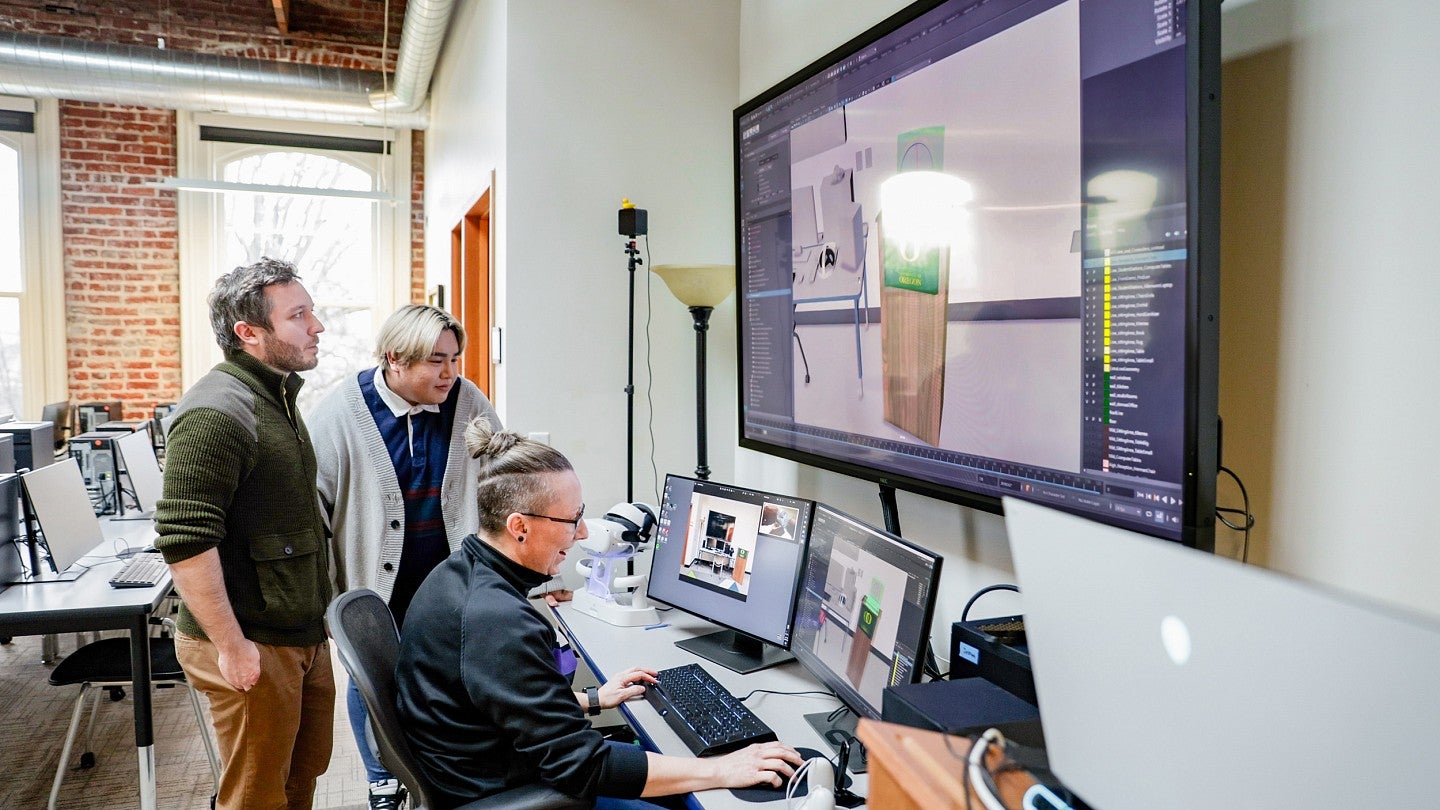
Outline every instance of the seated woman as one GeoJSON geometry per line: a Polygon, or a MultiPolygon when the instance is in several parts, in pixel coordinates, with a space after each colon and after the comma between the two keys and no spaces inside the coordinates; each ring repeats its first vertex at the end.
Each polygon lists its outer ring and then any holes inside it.
{"type": "MultiPolygon", "coordinates": [[[[559,572],[569,549],[586,534],[580,483],[570,463],[559,451],[509,431],[495,432],[481,419],[466,429],[466,451],[482,462],[478,496],[481,529],[430,574],[415,595],[405,619],[397,671],[398,705],[411,744],[427,776],[454,806],[520,785],[543,783],[571,796],[628,798],[670,795],[714,788],[781,784],[803,760],[794,749],[779,743],[757,744],[722,757],[703,759],[664,756],[602,739],[586,719],[586,709],[599,710],[589,695],[574,692],[559,667],[553,626],[526,600],[527,591],[559,572]]],[[[598,707],[610,708],[643,695],[645,684],[655,682],[654,670],[636,666],[598,688],[598,707]]]]}

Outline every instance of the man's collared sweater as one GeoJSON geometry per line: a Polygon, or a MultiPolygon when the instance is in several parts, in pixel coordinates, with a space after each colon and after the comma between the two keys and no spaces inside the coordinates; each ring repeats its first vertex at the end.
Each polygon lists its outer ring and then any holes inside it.
{"type": "MultiPolygon", "coordinates": [[[[331,595],[325,527],[317,500],[315,455],[295,401],[303,381],[295,374],[283,375],[244,352],[228,352],[225,359],[191,388],[179,403],[168,434],[164,494],[156,509],[157,547],[171,565],[217,548],[229,601],[245,637],[257,643],[286,646],[309,646],[325,641],[323,614],[331,595]]],[[[177,627],[189,636],[208,637],[183,603],[177,627]]]]}

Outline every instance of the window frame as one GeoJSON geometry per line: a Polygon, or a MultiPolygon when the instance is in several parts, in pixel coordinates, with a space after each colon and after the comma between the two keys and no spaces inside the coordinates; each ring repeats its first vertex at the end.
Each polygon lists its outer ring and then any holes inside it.
{"type": "Polygon", "coordinates": [[[19,152],[19,175],[21,254],[21,293],[0,295],[19,298],[22,378],[21,418],[38,418],[44,404],[68,398],[68,354],[66,350],[64,263],[61,220],[61,186],[58,102],[54,99],[34,99],[0,95],[0,109],[34,113],[33,132],[0,131],[0,142],[19,152]]]}
{"type": "MultiPolygon", "coordinates": [[[[390,187],[396,202],[374,202],[376,234],[375,323],[379,323],[400,305],[411,300],[411,131],[404,129],[320,123],[177,111],[177,175],[187,179],[222,180],[221,166],[245,155],[274,151],[308,152],[338,159],[368,171],[378,187],[390,187]],[[201,127],[244,129],[290,135],[367,139],[391,142],[390,155],[290,146],[271,146],[222,140],[201,140],[201,127]]],[[[220,357],[209,323],[207,297],[217,274],[213,258],[221,253],[214,239],[222,226],[221,194],[182,192],[177,194],[180,270],[182,387],[187,391],[220,357]]]]}

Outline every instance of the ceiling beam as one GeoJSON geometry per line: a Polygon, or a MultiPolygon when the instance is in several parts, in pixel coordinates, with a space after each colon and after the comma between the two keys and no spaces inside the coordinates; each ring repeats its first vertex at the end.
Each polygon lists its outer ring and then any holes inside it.
{"type": "Polygon", "coordinates": [[[272,0],[273,7],[277,26],[281,34],[288,34],[290,0],[272,0]]]}

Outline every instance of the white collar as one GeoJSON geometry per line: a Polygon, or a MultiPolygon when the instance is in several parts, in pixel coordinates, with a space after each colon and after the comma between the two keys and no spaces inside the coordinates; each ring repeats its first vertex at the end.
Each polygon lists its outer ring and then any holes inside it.
{"type": "Polygon", "coordinates": [[[417,414],[424,411],[439,413],[440,407],[434,404],[412,405],[390,388],[385,380],[384,371],[384,364],[376,368],[374,379],[374,385],[382,401],[397,419],[401,417],[417,414]]]}

